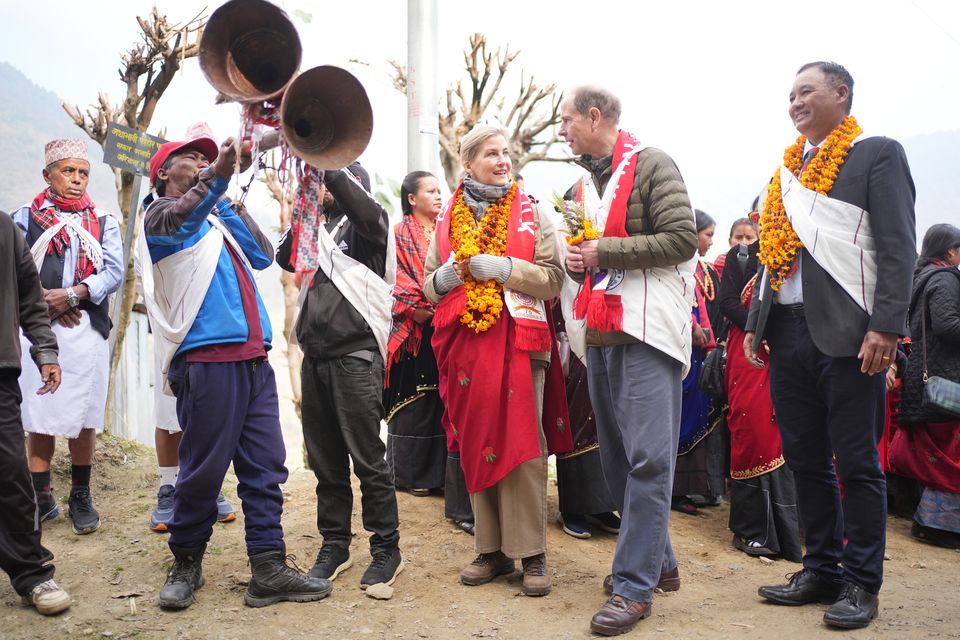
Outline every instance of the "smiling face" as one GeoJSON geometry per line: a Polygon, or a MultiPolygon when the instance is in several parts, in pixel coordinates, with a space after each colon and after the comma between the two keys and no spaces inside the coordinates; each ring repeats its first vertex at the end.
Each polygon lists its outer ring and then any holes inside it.
{"type": "Polygon", "coordinates": [[[844,84],[835,82],[818,67],[810,67],[797,75],[789,96],[789,103],[788,113],[796,128],[811,144],[818,145],[841,123],[847,114],[847,101],[850,89],[844,84]]]}
{"type": "Polygon", "coordinates": [[[512,179],[512,163],[508,143],[502,135],[495,135],[482,142],[471,160],[463,160],[463,167],[467,174],[474,180],[484,184],[496,186],[504,186],[510,184],[512,179]]]}
{"type": "Polygon", "coordinates": [[[568,144],[572,153],[576,155],[591,154],[594,146],[595,128],[589,115],[581,115],[576,108],[573,97],[567,97],[561,102],[560,111],[560,128],[558,133],[568,144]]]}
{"type": "Polygon", "coordinates": [[[66,199],[73,200],[81,198],[85,192],[89,181],[90,163],[85,160],[68,158],[56,162],[43,170],[43,177],[55,195],[66,199]]]}

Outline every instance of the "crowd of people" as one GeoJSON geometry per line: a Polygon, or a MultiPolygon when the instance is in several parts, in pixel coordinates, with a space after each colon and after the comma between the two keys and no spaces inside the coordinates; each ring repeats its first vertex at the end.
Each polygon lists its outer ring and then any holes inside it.
{"type": "MultiPolygon", "coordinates": [[[[960,548],[960,421],[949,385],[960,379],[960,228],[947,224],[931,226],[916,257],[914,189],[903,148],[890,138],[864,135],[851,112],[854,79],[838,63],[813,62],[799,69],[789,95],[789,114],[800,135],[747,215],[730,226],[727,251],[711,264],[705,260],[718,229],[714,217],[691,206],[681,173],[670,156],[619,127],[620,100],[603,87],[576,86],[560,101],[560,129],[584,176],[550,204],[526,193],[511,164],[509,134],[496,126],[476,125],[460,142],[462,177],[446,203],[437,177],[421,170],[406,175],[401,187],[402,220],[392,228],[359,162],[339,170],[306,169],[296,196],[292,225],[275,248],[242,206],[224,195],[237,166],[250,167],[249,154],[198,129],[160,147],[150,164],[151,186],[135,257],[165,392],[157,401],[158,497],[149,528],[168,533],[173,562],[158,596],[163,609],[189,608],[204,582],[202,565],[214,522],[236,520],[236,512],[219,490],[231,462],[236,473],[252,576],[243,598],[250,607],[321,600],[351,565],[351,469],[358,478],[371,559],[359,586],[391,585],[403,569],[396,491],[444,495],[444,516],[475,539],[476,555],[458,575],[462,585],[480,586],[521,569],[523,594],[544,597],[554,588],[548,561],[548,455],[556,455],[560,528],[577,539],[602,531],[617,535],[610,573],[597,587],[608,594],[589,624],[600,636],[626,633],[651,614],[655,592],[682,588],[668,525],[671,511],[691,515],[729,499],[732,547],[746,554],[803,562],[786,584],[759,587],[759,596],[781,606],[826,602],[825,623],[838,628],[866,627],[878,613],[888,508],[913,518],[913,536],[932,544],[960,548]],[[301,279],[302,294],[291,340],[302,348],[303,426],[307,463],[316,477],[317,528],[323,541],[306,575],[287,563],[281,518],[286,467],[275,378],[268,357],[274,335],[253,274],[275,262],[301,279]]],[[[53,579],[52,555],[41,544],[41,523],[59,515],[49,470],[56,435],[68,437],[72,467],[68,512],[75,534],[90,534],[101,525],[89,491],[95,436],[103,421],[109,328],[107,297],[123,283],[123,258],[117,223],[85,195],[90,168],[83,141],[57,140],[47,145],[43,175],[49,187],[12,216],[0,215],[0,286],[4,286],[0,350],[0,462],[4,469],[0,562],[25,602],[47,615],[69,608],[71,598],[53,579]]]]}

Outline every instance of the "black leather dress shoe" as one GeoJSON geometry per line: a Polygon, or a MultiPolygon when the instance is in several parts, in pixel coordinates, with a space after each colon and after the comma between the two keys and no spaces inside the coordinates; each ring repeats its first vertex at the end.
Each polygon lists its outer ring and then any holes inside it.
{"type": "Polygon", "coordinates": [[[759,587],[758,594],[762,597],[776,604],[791,606],[797,606],[812,603],[821,602],[834,603],[840,595],[843,583],[822,578],[811,570],[804,569],[789,576],[789,583],[785,585],[759,587]]]}
{"type": "Polygon", "coordinates": [[[843,587],[838,600],[824,613],[824,622],[830,626],[846,629],[853,629],[866,627],[878,614],[878,596],[868,592],[861,587],[852,583],[846,582],[843,587]]]}

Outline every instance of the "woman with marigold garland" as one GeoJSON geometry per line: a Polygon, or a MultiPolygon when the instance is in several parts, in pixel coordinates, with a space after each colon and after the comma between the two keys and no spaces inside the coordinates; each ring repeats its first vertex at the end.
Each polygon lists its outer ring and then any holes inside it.
{"type": "Polygon", "coordinates": [[[461,463],[474,512],[477,558],[460,572],[463,585],[480,585],[515,571],[515,558],[523,561],[523,592],[530,596],[546,595],[552,587],[546,564],[547,474],[547,447],[560,451],[571,448],[568,420],[550,409],[564,407],[562,370],[557,366],[547,373],[554,345],[544,302],[559,294],[564,276],[555,242],[554,229],[512,180],[510,150],[506,132],[494,126],[477,126],[461,140],[460,155],[465,177],[439,217],[425,267],[424,294],[436,304],[433,344],[439,371],[440,394],[446,408],[445,425],[461,454],[461,463]],[[558,388],[561,403],[544,402],[544,389],[558,388]]]}

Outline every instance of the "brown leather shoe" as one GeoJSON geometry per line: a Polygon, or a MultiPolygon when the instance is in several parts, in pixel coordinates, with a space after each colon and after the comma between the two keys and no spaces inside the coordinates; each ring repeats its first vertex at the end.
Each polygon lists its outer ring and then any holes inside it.
{"type": "Polygon", "coordinates": [[[547,568],[544,554],[543,554],[522,559],[523,571],[523,575],[522,592],[528,596],[543,596],[549,594],[552,588],[551,581],[551,577],[547,568]]]}
{"type": "Polygon", "coordinates": [[[506,556],[500,550],[492,553],[480,553],[475,560],[461,571],[460,578],[462,584],[471,586],[475,586],[487,583],[501,575],[513,573],[516,569],[514,561],[506,556]]]}
{"type": "Polygon", "coordinates": [[[639,621],[650,616],[652,609],[652,603],[633,601],[618,595],[613,595],[608,600],[594,616],[591,621],[591,630],[595,633],[606,636],[620,635],[631,631],[639,621]]]}
{"type": "MultiPolygon", "coordinates": [[[[672,570],[661,573],[658,583],[655,587],[665,592],[677,592],[680,588],[680,583],[679,568],[676,567],[672,570]]],[[[613,595],[613,579],[612,575],[607,575],[603,581],[603,589],[607,595],[613,595]]]]}

